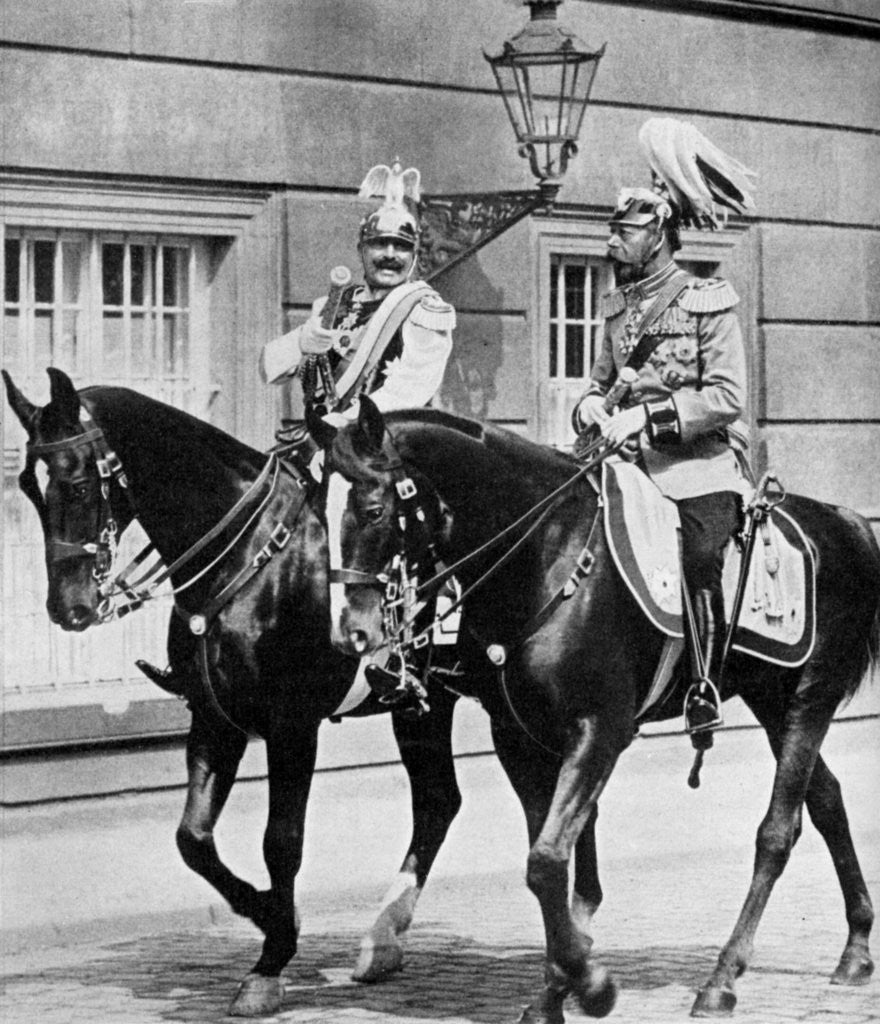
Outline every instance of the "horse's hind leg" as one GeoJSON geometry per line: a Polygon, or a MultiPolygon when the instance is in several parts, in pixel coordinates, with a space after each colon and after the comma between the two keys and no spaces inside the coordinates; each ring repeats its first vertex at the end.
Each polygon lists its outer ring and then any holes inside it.
{"type": "Polygon", "coordinates": [[[758,830],[752,881],[742,910],[730,938],[720,953],[716,967],[706,984],[699,991],[691,1012],[692,1017],[728,1016],[736,1006],[735,981],[746,969],[751,958],[754,936],[773,887],[783,870],[800,832],[802,809],[820,746],[828,729],[833,708],[806,708],[795,699],[795,704],[787,710],[784,725],[777,735],[777,764],[770,806],[758,830]]]}
{"type": "MultiPolygon", "coordinates": [[[[849,932],[846,945],[837,968],[831,979],[833,984],[858,985],[867,983],[874,969],[869,950],[869,936],[875,915],[852,840],[839,782],[819,754],[817,758],[806,794],[805,801],[810,818],[828,848],[841,886],[849,932]]],[[[762,691],[759,698],[749,695],[744,698],[767,733],[774,756],[778,760],[781,752],[780,733],[784,716],[779,711],[778,701],[766,698],[766,691],[762,691]]]]}
{"type": "Polygon", "coordinates": [[[238,767],[246,745],[246,736],[232,731],[212,731],[198,714],[194,714],[187,744],[188,789],[185,806],[176,835],[178,848],[185,863],[217,890],[235,912],[249,918],[261,928],[258,894],[254,887],[235,876],[220,860],[214,840],[214,830],[235,779],[238,767]]]}
{"type": "Polygon", "coordinates": [[[873,974],[874,965],[869,952],[869,936],[874,918],[872,905],[853,844],[838,781],[819,756],[816,763],[806,797],[807,808],[813,823],[822,836],[830,852],[844,897],[845,909],[849,932],[847,942],[839,963],[831,979],[831,983],[842,985],[865,985],[873,974]]]}
{"type": "Polygon", "coordinates": [[[443,691],[431,696],[431,713],[416,719],[393,712],[394,730],[402,761],[410,781],[413,824],[411,841],[399,872],[384,898],[376,921],[362,939],[359,957],[352,975],[354,980],[362,982],[379,982],[401,969],[403,962],[402,939],[410,927],[417,902],[429,872],[447,832],[461,805],[461,795],[456,781],[451,742],[452,717],[456,699],[455,695],[443,691]]]}

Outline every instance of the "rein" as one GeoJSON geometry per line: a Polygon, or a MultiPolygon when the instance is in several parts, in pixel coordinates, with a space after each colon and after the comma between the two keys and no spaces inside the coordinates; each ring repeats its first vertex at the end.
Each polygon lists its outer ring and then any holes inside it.
{"type": "MultiPolygon", "coordinates": [[[[618,449],[600,438],[586,449],[582,457],[583,465],[576,473],[489,540],[451,565],[440,569],[433,577],[415,587],[409,582],[404,551],[396,556],[392,564],[392,573],[369,574],[358,569],[341,569],[332,574],[334,581],[359,584],[384,583],[386,588],[384,601],[391,608],[403,602],[405,612],[410,605],[418,612],[427,600],[439,590],[441,586],[464,567],[494,548],[524,526],[526,530],[483,574],[416,635],[412,636],[413,616],[397,621],[391,616],[392,629],[389,634],[391,644],[402,653],[407,648],[418,649],[426,644],[435,627],[460,609],[469,597],[484,585],[509,562],[544,523],[571,489],[618,449]],[[405,638],[403,643],[394,643],[401,635],[405,638]]],[[[592,560],[591,548],[596,530],[598,511],[586,544],[569,579],[529,622],[519,641],[523,640],[547,620],[562,600],[571,595],[581,579],[588,574],[592,560]]],[[[417,495],[415,484],[406,474],[400,457],[389,467],[405,475],[395,483],[399,493],[409,501],[417,495]]],[[[502,647],[503,659],[499,665],[506,661],[506,651],[502,647]]],[[[405,527],[402,523],[402,540],[405,539],[405,527]]]]}

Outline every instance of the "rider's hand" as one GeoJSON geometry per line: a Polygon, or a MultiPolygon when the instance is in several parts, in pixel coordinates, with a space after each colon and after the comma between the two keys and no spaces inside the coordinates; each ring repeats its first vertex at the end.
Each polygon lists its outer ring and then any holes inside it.
{"type": "Polygon", "coordinates": [[[640,433],[646,427],[647,417],[644,405],[636,405],[630,408],[617,412],[600,425],[602,436],[614,446],[620,446],[629,438],[640,433]]]}
{"type": "Polygon", "coordinates": [[[577,415],[584,428],[594,425],[601,426],[610,419],[609,413],[604,410],[604,396],[592,394],[584,397],[579,404],[577,410],[577,415]]]}
{"type": "Polygon", "coordinates": [[[326,354],[333,346],[334,341],[338,332],[322,327],[319,319],[313,316],[306,321],[301,330],[299,340],[299,345],[303,355],[319,355],[326,354]]]}

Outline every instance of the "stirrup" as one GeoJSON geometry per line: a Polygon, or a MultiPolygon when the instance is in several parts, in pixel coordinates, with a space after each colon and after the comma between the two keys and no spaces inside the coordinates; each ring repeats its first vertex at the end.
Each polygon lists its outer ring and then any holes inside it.
{"type": "Polygon", "coordinates": [[[683,712],[684,716],[686,734],[693,735],[713,731],[723,724],[721,709],[721,698],[717,689],[710,679],[704,677],[698,681],[691,684],[685,695],[683,712]]]}
{"type": "Polygon", "coordinates": [[[136,660],[134,665],[152,682],[170,694],[181,699],[186,699],[188,695],[185,677],[177,674],[171,669],[161,669],[144,660],[136,660]]]}
{"type": "Polygon", "coordinates": [[[368,685],[378,698],[381,704],[394,708],[414,712],[419,716],[430,711],[427,699],[427,691],[409,667],[405,666],[403,672],[395,672],[375,664],[370,664],[365,667],[364,674],[368,685]]]}

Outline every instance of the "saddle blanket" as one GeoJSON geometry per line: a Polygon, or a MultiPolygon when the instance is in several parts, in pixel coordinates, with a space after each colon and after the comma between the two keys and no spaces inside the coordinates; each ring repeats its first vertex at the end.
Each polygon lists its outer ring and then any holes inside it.
{"type": "MultiPolygon", "coordinates": [[[[665,635],[676,638],[683,637],[681,578],[678,532],[679,522],[676,504],[664,496],[645,473],[630,463],[612,458],[603,462],[602,483],[605,533],[616,567],[645,615],[665,635]]],[[[789,668],[805,663],[815,643],[815,565],[811,548],[796,521],[776,507],[756,538],[739,621],[731,648],[789,668]]],[[[739,576],[741,552],[732,540],[725,555],[723,586],[725,609],[731,610],[739,576]]]]}

